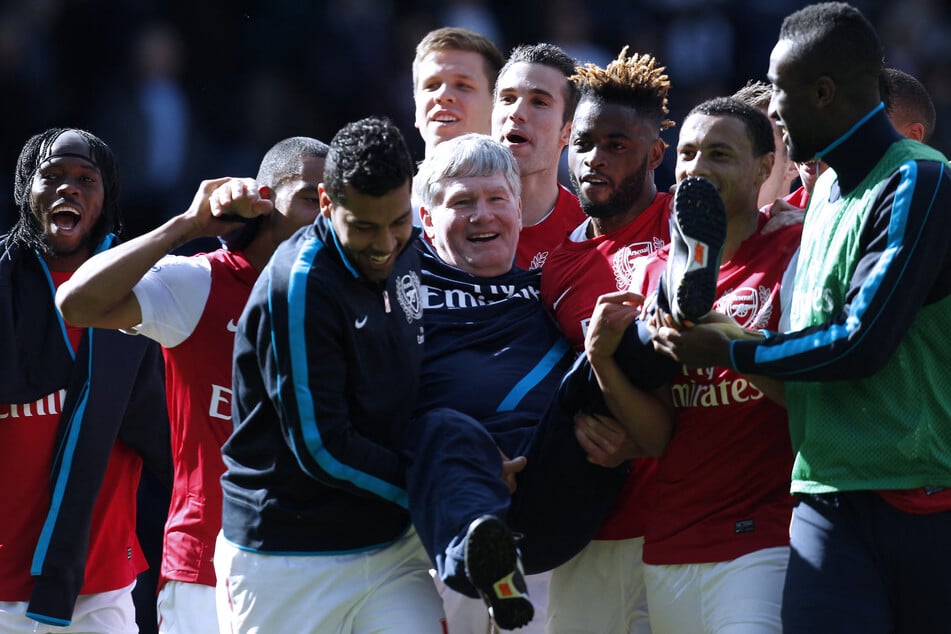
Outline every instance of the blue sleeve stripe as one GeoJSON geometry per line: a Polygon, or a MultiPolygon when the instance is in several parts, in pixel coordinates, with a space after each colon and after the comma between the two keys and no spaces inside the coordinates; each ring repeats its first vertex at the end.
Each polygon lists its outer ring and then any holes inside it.
{"type": "MultiPolygon", "coordinates": [[[[47,556],[52,536],[60,516],[66,487],[67,486],[88,400],[93,367],[93,329],[88,327],[88,357],[87,378],[67,426],[67,433],[63,443],[57,450],[54,460],[61,460],[51,498],[50,508],[40,534],[31,565],[31,575],[36,576],[42,574],[42,568],[47,556]]],[[[75,361],[76,354],[69,338],[65,322],[54,301],[54,305],[66,347],[71,357],[75,361]]],[[[51,291],[55,298],[55,286],[44,258],[36,253],[51,291]]],[[[95,252],[102,252],[112,245],[115,235],[110,233],[104,239],[95,252]]],[[[55,625],[69,625],[69,621],[59,622],[55,620],[45,622],[55,625]]]]}
{"type": "MultiPolygon", "coordinates": [[[[308,355],[305,332],[307,280],[315,258],[323,247],[323,243],[315,238],[305,243],[291,269],[288,290],[288,342],[293,393],[296,402],[302,436],[307,452],[324,472],[335,479],[350,482],[355,486],[402,506],[407,506],[406,492],[397,486],[341,462],[330,453],[323,442],[315,412],[314,396],[310,389],[308,355]]],[[[321,476],[312,472],[304,463],[300,449],[292,443],[292,449],[302,469],[317,479],[321,476]]]]}
{"type": "Polygon", "coordinates": [[[532,370],[521,379],[510,391],[498,406],[496,412],[504,412],[514,410],[524,397],[541,381],[545,378],[569,350],[567,342],[563,337],[559,337],[554,344],[532,370]]]}
{"type": "Polygon", "coordinates": [[[31,575],[36,576],[41,574],[43,565],[47,556],[53,532],[58,522],[63,503],[64,495],[69,479],[78,440],[83,423],[86,406],[88,401],[92,371],[93,347],[93,332],[91,328],[88,333],[89,339],[88,374],[80,396],[68,422],[67,431],[61,450],[62,458],[53,489],[49,511],[41,531],[31,565],[31,575]]]}
{"type": "Polygon", "coordinates": [[[25,614],[27,617],[44,624],[63,627],[67,627],[71,624],[71,620],[60,619],[27,611],[25,614]]]}
{"type": "MultiPolygon", "coordinates": [[[[56,313],[60,327],[61,334],[66,345],[66,348],[73,360],[75,360],[75,352],[69,338],[66,325],[61,313],[56,305],[54,300],[54,309],[56,313]]],[[[56,289],[49,269],[44,259],[38,252],[34,250],[45,276],[50,290],[55,300],[56,289]]]]}
{"type": "MultiPolygon", "coordinates": [[[[795,339],[776,346],[758,346],[754,358],[757,363],[770,363],[828,346],[845,339],[858,329],[864,320],[865,324],[855,343],[860,343],[885,311],[900,284],[895,281],[888,290],[882,290],[883,281],[905,241],[912,200],[918,177],[917,162],[911,161],[899,167],[901,178],[896,190],[889,222],[887,244],[874,268],[863,282],[852,303],[849,316],[844,325],[833,325],[808,337],[795,339]],[[877,315],[866,315],[875,296],[880,292],[885,294],[877,315]]],[[[796,369],[796,374],[833,364],[850,351],[845,347],[842,353],[808,367],[796,369]]],[[[920,224],[922,232],[934,208],[937,188],[920,224]]],[[[910,254],[915,251],[921,238],[920,232],[911,243],[905,245],[910,254]]],[[[899,280],[904,274],[910,258],[906,256],[904,265],[898,276],[899,280]]]]}

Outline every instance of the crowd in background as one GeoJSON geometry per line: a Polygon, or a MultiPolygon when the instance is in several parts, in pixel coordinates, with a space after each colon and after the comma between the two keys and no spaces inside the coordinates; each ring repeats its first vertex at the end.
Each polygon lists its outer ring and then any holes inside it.
{"type": "MultiPolygon", "coordinates": [[[[765,79],[768,56],[783,16],[807,3],[799,0],[653,0],[584,2],[580,0],[414,0],[321,0],[313,3],[294,0],[186,1],[172,0],[6,0],[0,9],[0,88],[5,96],[5,116],[0,124],[0,173],[11,174],[24,139],[49,126],[67,125],[90,129],[113,147],[121,170],[127,235],[138,235],[185,208],[200,179],[215,175],[252,175],[262,153],[280,138],[301,134],[327,140],[345,123],[370,114],[388,115],[403,131],[415,159],[422,160],[423,144],[413,127],[411,64],[416,43],[430,29],[444,25],[466,26],[489,36],[505,53],[516,44],[546,41],[558,44],[579,61],[605,65],[627,43],[633,51],[650,52],[666,65],[672,82],[670,101],[672,118],[678,123],[691,106],[710,96],[730,94],[749,79],[765,79]]],[[[951,81],[951,10],[943,0],[858,0],[853,3],[875,23],[886,47],[886,65],[904,70],[922,80],[935,102],[938,124],[931,144],[948,154],[951,148],[951,81]]],[[[13,223],[12,178],[0,181],[0,234],[13,223]]],[[[670,153],[655,178],[661,187],[673,181],[670,153]]],[[[666,133],[668,144],[676,138],[676,128],[666,133]]]]}

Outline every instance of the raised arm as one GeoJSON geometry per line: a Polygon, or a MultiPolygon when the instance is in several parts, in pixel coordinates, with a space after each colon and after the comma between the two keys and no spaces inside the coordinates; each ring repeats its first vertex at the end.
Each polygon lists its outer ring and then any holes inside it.
{"type": "Polygon", "coordinates": [[[248,218],[269,213],[274,208],[270,202],[260,198],[253,179],[237,179],[221,178],[202,182],[189,208],[150,232],[98,254],[86,261],[57,291],[56,302],[66,321],[74,326],[116,329],[129,329],[142,321],[141,308],[132,289],[158,260],[174,249],[195,238],[220,235],[238,226],[240,221],[226,221],[219,219],[227,214],[248,218]]]}

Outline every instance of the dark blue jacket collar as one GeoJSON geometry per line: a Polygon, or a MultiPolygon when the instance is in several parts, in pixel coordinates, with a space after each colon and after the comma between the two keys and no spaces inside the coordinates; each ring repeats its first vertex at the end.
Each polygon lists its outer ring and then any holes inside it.
{"type": "Polygon", "coordinates": [[[821,153],[822,157],[836,173],[840,190],[843,194],[847,194],[857,187],[886,153],[890,146],[903,138],[894,128],[882,107],[871,113],[870,117],[855,129],[848,132],[830,146],[831,148],[821,153]]]}

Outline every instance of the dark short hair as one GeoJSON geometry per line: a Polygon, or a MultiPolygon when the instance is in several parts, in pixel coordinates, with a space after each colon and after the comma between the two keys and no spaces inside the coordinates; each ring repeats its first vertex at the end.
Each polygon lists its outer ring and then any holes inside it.
{"type": "Polygon", "coordinates": [[[269,149],[261,161],[257,175],[256,180],[259,185],[272,187],[289,178],[301,175],[303,171],[303,159],[308,157],[321,158],[326,158],[330,147],[326,143],[310,137],[297,136],[281,140],[269,149]]]}
{"type": "Polygon", "coordinates": [[[934,130],[936,122],[936,112],[934,104],[924,85],[915,77],[903,71],[893,68],[885,68],[883,72],[882,95],[889,116],[895,116],[905,120],[922,123],[924,130],[923,141],[928,142],[934,130]]]}
{"type": "Polygon", "coordinates": [[[539,64],[555,69],[565,76],[565,86],[564,90],[565,104],[562,122],[566,123],[572,120],[579,98],[580,94],[575,83],[568,79],[575,74],[577,67],[577,62],[558,46],[548,43],[539,43],[531,45],[519,45],[511,51],[509,57],[498,74],[500,76],[513,65],[517,63],[539,64]]]}
{"type": "Polygon", "coordinates": [[[695,114],[700,114],[710,116],[728,116],[736,118],[743,122],[750,139],[754,156],[759,157],[776,150],[772,127],[766,115],[759,109],[749,104],[732,97],[719,97],[702,102],[695,107],[688,113],[687,118],[695,114]]]}
{"type": "Polygon", "coordinates": [[[883,64],[883,50],[881,42],[873,26],[857,8],[842,2],[827,2],[808,6],[787,16],[782,23],[779,36],[780,40],[789,40],[792,44],[792,58],[812,69],[818,75],[827,74],[838,81],[850,73],[859,73],[878,80],[883,64]]]}
{"type": "Polygon", "coordinates": [[[50,147],[63,133],[72,132],[84,137],[90,149],[90,154],[101,174],[104,194],[101,214],[90,235],[94,246],[99,244],[108,233],[120,234],[122,227],[121,211],[119,204],[120,189],[118,168],[112,149],[99,137],[83,129],[56,127],[34,135],[27,140],[20,153],[15,171],[14,199],[19,211],[18,221],[11,230],[8,239],[8,246],[17,245],[36,249],[47,254],[49,249],[43,229],[36,219],[31,208],[31,194],[33,178],[42,163],[48,158],[50,147]]]}
{"type": "Polygon", "coordinates": [[[339,130],[331,141],[325,165],[324,181],[326,190],[333,201],[339,204],[345,204],[345,187],[349,186],[363,194],[379,197],[401,186],[409,184],[414,175],[414,164],[402,134],[390,120],[384,117],[368,117],[348,124],[339,130]]]}

